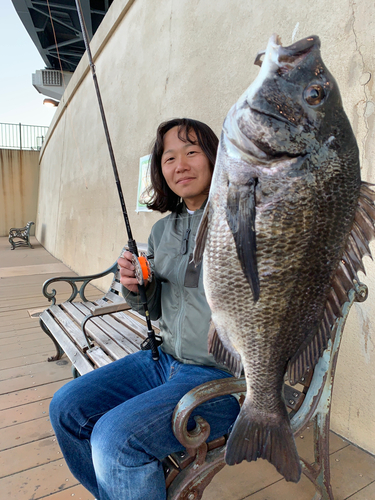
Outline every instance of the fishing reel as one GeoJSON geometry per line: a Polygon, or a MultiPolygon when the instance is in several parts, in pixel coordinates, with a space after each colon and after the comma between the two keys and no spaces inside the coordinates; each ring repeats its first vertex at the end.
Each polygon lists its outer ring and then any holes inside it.
{"type": "Polygon", "coordinates": [[[151,267],[146,255],[142,251],[138,257],[133,254],[132,259],[132,263],[135,269],[135,276],[140,286],[141,285],[146,285],[147,283],[152,281],[152,272],[151,267]]]}

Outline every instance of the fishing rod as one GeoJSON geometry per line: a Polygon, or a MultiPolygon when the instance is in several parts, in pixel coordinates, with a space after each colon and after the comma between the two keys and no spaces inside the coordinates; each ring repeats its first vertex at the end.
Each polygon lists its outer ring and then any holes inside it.
{"type": "Polygon", "coordinates": [[[115,158],[110,137],[100,91],[97,79],[95,66],[93,62],[91,51],[89,46],[88,37],[86,26],[83,16],[80,0],[75,0],[77,10],[85,47],[88,57],[98,101],[101,116],[106,138],[119,197],[120,201],[128,238],[128,246],[129,250],[133,255],[133,264],[135,265],[136,275],[138,282],[138,288],[145,315],[147,326],[147,338],[141,345],[141,350],[151,350],[153,360],[158,361],[159,357],[158,347],[162,342],[161,337],[156,335],[153,329],[148,308],[145,284],[144,283],[148,272],[150,271],[147,260],[139,256],[136,242],[133,237],[124,198],[115,158]]]}

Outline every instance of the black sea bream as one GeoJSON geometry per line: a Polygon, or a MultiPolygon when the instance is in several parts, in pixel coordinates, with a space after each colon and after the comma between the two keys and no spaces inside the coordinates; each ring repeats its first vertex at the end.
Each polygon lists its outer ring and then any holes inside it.
{"type": "Polygon", "coordinates": [[[327,345],[332,326],[362,265],[362,256],[370,253],[368,243],[374,233],[374,194],[368,184],[361,182],[358,148],[352,129],[343,108],[337,84],[321,59],[319,37],[313,36],[283,48],[276,34],[270,38],[264,57],[258,77],[228,113],[224,123],[209,198],[196,240],[195,262],[203,257],[205,293],[212,312],[213,327],[209,339],[209,350],[236,375],[240,375],[243,367],[247,385],[247,396],[227,442],[226,463],[232,464],[264,458],[271,462],[286,480],[297,482],[302,471],[282,394],[283,377],[287,370],[292,383],[296,383],[308,368],[312,368],[327,345]]]}

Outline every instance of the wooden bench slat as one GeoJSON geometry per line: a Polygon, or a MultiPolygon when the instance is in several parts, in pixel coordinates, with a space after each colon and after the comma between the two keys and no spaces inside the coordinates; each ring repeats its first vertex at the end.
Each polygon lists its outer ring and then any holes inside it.
{"type": "MultiPolygon", "coordinates": [[[[147,329],[139,332],[139,329],[135,332],[126,325],[119,321],[115,316],[116,312],[111,314],[107,314],[103,316],[98,316],[102,321],[111,327],[115,330],[120,334],[125,337],[137,346],[147,337],[147,329]]],[[[93,307],[88,303],[77,303],[76,306],[85,314],[89,314],[89,310],[93,307]]],[[[131,317],[131,313],[125,312],[125,316],[130,315],[130,321],[134,321],[131,317]]],[[[102,328],[106,328],[104,329],[107,330],[107,326],[102,323],[102,328]]],[[[137,324],[140,326],[145,326],[140,323],[137,324]]]]}
{"type": "Polygon", "coordinates": [[[54,319],[47,310],[42,313],[40,317],[43,321],[52,334],[66,354],[72,363],[76,368],[80,374],[84,374],[89,372],[93,370],[94,368],[85,357],[69,339],[66,335],[65,331],[60,327],[57,324],[54,319]]]}
{"type": "Polygon", "coordinates": [[[108,292],[107,292],[105,296],[106,298],[114,303],[125,302],[125,300],[121,294],[121,296],[114,293],[110,291],[108,292]]]}
{"type": "MultiPolygon", "coordinates": [[[[96,325],[92,321],[88,321],[86,325],[86,331],[89,335],[104,351],[106,353],[115,360],[119,359],[125,356],[128,353],[116,343],[107,335],[96,325]]],[[[68,312],[75,321],[80,324],[86,316],[75,306],[79,303],[71,303],[67,302],[62,304],[62,308],[68,312]]]]}
{"type": "Polygon", "coordinates": [[[105,354],[101,348],[97,346],[94,346],[94,347],[86,351],[86,355],[94,362],[97,367],[101,367],[111,363],[113,361],[109,356],[105,354]]]}
{"type": "Polygon", "coordinates": [[[122,292],[122,287],[121,283],[120,283],[115,280],[114,280],[111,285],[110,288],[116,290],[121,294],[122,292]]]}
{"type": "MultiPolygon", "coordinates": [[[[132,310],[126,313],[122,312],[117,312],[112,314],[112,316],[125,325],[137,333],[141,333],[143,335],[147,336],[147,328],[144,316],[132,310]],[[141,319],[142,323],[139,321],[141,319]]],[[[159,321],[151,321],[154,328],[159,332],[159,321]]]]}
{"type": "MultiPolygon", "coordinates": [[[[135,323],[133,322],[133,318],[125,313],[125,316],[113,314],[112,315],[117,317],[118,320],[124,319],[126,323],[128,317],[130,318],[130,322],[126,325],[138,332],[139,327],[145,326],[146,322],[145,317],[139,313],[129,308],[131,311],[131,315],[136,317],[137,319],[135,323]],[[138,320],[141,320],[142,323],[139,323],[138,320]]],[[[104,307],[111,303],[101,298],[96,300],[95,299],[95,304],[99,306],[104,307]]],[[[150,322],[155,328],[159,329],[159,320],[155,320],[150,322]]],[[[145,330],[145,336],[147,333],[147,327],[145,330]]],[[[107,297],[107,293],[105,297],[107,297]]]]}
{"type": "Polygon", "coordinates": [[[89,347],[87,343],[86,339],[83,333],[79,327],[72,321],[70,317],[66,315],[64,311],[60,309],[60,307],[56,305],[52,305],[49,309],[53,314],[57,321],[62,327],[67,334],[74,342],[74,343],[78,345],[81,350],[85,350],[89,347]]]}
{"type": "MultiPolygon", "coordinates": [[[[147,324],[146,323],[145,317],[141,314],[133,310],[131,310],[131,315],[136,317],[136,321],[141,320],[143,325],[147,324]]],[[[154,328],[158,329],[159,331],[159,320],[152,320],[151,322],[154,328]]]]}
{"type": "MultiPolygon", "coordinates": [[[[139,335],[135,335],[132,330],[129,329],[112,318],[110,314],[103,317],[94,317],[87,323],[92,322],[99,327],[99,328],[128,353],[136,352],[140,349],[140,345],[146,337],[139,335]]],[[[75,306],[86,316],[90,311],[88,307],[89,304],[75,303],[75,306]]]]}

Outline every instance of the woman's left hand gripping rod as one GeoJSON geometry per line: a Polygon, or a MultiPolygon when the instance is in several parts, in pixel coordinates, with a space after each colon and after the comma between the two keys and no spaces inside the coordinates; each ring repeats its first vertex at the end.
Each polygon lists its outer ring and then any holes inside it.
{"type": "Polygon", "coordinates": [[[142,342],[141,347],[142,350],[151,350],[153,361],[159,361],[159,353],[158,348],[162,342],[162,338],[154,333],[148,308],[146,292],[146,287],[152,280],[152,272],[150,264],[145,254],[142,253],[139,255],[135,240],[128,241],[128,247],[133,256],[132,259],[132,263],[135,269],[135,276],[138,282],[138,288],[145,315],[147,326],[147,338],[142,342]]]}

